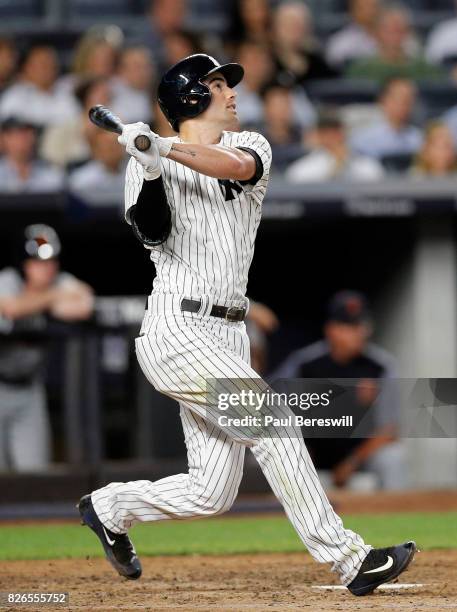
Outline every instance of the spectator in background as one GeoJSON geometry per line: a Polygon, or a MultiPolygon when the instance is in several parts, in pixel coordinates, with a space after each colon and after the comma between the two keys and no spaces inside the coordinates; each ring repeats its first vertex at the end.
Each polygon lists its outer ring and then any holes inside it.
{"type": "Polygon", "coordinates": [[[273,42],[272,46],[276,67],[277,77],[282,83],[303,84],[310,80],[331,78],[338,75],[337,71],[330,67],[319,49],[314,35],[310,11],[304,3],[298,2],[286,2],[279,5],[274,11],[272,27],[273,31],[273,42]]]}
{"type": "Polygon", "coordinates": [[[39,224],[26,227],[21,244],[21,269],[7,268],[0,271],[0,329],[2,336],[0,347],[0,457],[0,470],[9,469],[17,471],[42,471],[48,467],[50,459],[50,431],[44,383],[45,338],[37,335],[46,325],[47,317],[69,322],[85,320],[90,317],[93,309],[93,294],[90,288],[70,274],[60,271],[58,259],[61,247],[59,239],[55,231],[49,226],[39,224]],[[29,338],[8,337],[10,333],[15,331],[29,334],[29,338]]]}
{"type": "MultiPolygon", "coordinates": [[[[124,189],[126,162],[124,150],[117,142],[117,135],[98,128],[91,139],[91,147],[92,159],[71,173],[69,179],[69,187],[74,192],[79,192],[83,195],[85,200],[89,200],[92,194],[96,196],[101,193],[114,194],[123,193],[124,189]]],[[[97,203],[92,201],[88,203],[97,203]]]]}
{"type": "Polygon", "coordinates": [[[356,59],[371,57],[375,55],[377,50],[376,27],[380,9],[380,0],[350,0],[349,5],[350,23],[334,34],[330,36],[327,42],[327,47],[326,56],[329,63],[336,68],[343,68],[356,59]]]}
{"type": "Polygon", "coordinates": [[[243,41],[248,41],[255,42],[260,45],[268,45],[271,41],[271,28],[272,16],[269,0],[235,0],[233,8],[231,12],[232,20],[227,35],[228,40],[237,44],[243,41]]]}
{"type": "Polygon", "coordinates": [[[261,328],[260,328],[247,317],[245,324],[246,324],[246,331],[249,337],[251,365],[259,374],[263,374],[267,371],[268,353],[268,347],[266,335],[261,328]]]}
{"type": "Polygon", "coordinates": [[[267,336],[277,330],[279,326],[279,321],[275,313],[269,307],[262,303],[249,300],[249,311],[246,320],[246,327],[250,342],[250,347],[251,365],[259,373],[265,373],[267,369],[268,351],[268,347],[267,336]]]}
{"type": "Polygon", "coordinates": [[[376,33],[378,48],[377,54],[370,58],[357,60],[350,64],[346,71],[347,77],[368,79],[380,81],[397,76],[412,79],[439,78],[445,75],[444,71],[439,67],[431,65],[421,56],[418,44],[412,28],[410,15],[409,11],[400,5],[395,5],[381,11],[377,24],[376,33]]]}
{"type": "Polygon", "coordinates": [[[440,121],[433,121],[425,128],[424,141],[422,147],[415,159],[411,172],[412,176],[419,177],[438,177],[455,176],[457,169],[457,160],[456,149],[452,135],[449,129],[445,123],[440,121]]]}
{"type": "Polygon", "coordinates": [[[265,373],[267,369],[268,357],[268,343],[267,336],[277,330],[279,326],[279,320],[275,313],[265,304],[249,299],[249,311],[246,320],[246,330],[249,337],[251,360],[251,366],[256,368],[256,372],[265,373]]]}
{"type": "Polygon", "coordinates": [[[273,154],[272,159],[273,168],[282,171],[291,163],[304,154],[302,127],[294,120],[293,101],[292,89],[280,85],[274,84],[264,90],[263,99],[264,106],[263,110],[264,126],[261,130],[271,145],[273,154]]]}
{"type": "MultiPolygon", "coordinates": [[[[267,47],[251,41],[244,41],[239,45],[236,58],[239,63],[243,66],[245,73],[243,80],[237,87],[237,110],[239,119],[243,128],[257,128],[266,122],[264,115],[264,106],[263,93],[266,88],[273,84],[274,78],[274,65],[272,57],[267,47]]],[[[287,119],[306,129],[315,122],[315,111],[301,86],[290,87],[284,86],[290,91],[292,117],[287,119]]]]}
{"type": "Polygon", "coordinates": [[[151,115],[152,109],[151,101],[152,87],[155,76],[155,69],[149,49],[141,46],[132,46],[121,50],[117,73],[112,85],[112,110],[121,117],[124,123],[133,123],[139,121],[149,123],[152,119],[151,115]]]}
{"type": "Polygon", "coordinates": [[[455,106],[446,111],[442,118],[442,119],[449,129],[453,137],[455,145],[457,146],[457,106],[455,106]]]}
{"type": "Polygon", "coordinates": [[[80,40],[76,49],[73,64],[73,72],[78,78],[83,77],[101,77],[108,78],[114,75],[118,61],[119,53],[123,43],[123,37],[121,32],[116,28],[105,28],[103,29],[89,30],[80,40]]]}
{"type": "Polygon", "coordinates": [[[21,119],[13,117],[9,117],[2,122],[2,146],[4,155],[0,160],[0,191],[10,193],[35,192],[47,193],[58,191],[64,187],[64,177],[60,170],[43,161],[36,158],[35,154],[37,142],[37,132],[35,127],[21,119]]]}
{"type": "Polygon", "coordinates": [[[273,80],[274,70],[274,64],[270,53],[267,47],[258,43],[250,41],[244,41],[238,46],[236,59],[244,67],[244,77],[241,83],[237,87],[237,111],[239,120],[243,129],[250,128],[258,128],[262,123],[264,118],[263,114],[262,91],[265,86],[273,80]]]}
{"type": "Polygon", "coordinates": [[[118,60],[118,56],[124,40],[122,32],[117,26],[105,26],[101,27],[90,28],[79,40],[74,54],[71,73],[65,75],[59,79],[58,84],[59,89],[68,93],[73,93],[79,83],[91,78],[104,78],[109,79],[114,76],[116,69],[118,60]]]}
{"type": "Polygon", "coordinates": [[[414,83],[408,79],[400,78],[392,78],[384,83],[378,98],[378,103],[382,113],[382,118],[369,127],[354,131],[351,137],[351,147],[355,152],[377,158],[395,155],[413,155],[418,151],[422,143],[422,131],[410,123],[416,101],[417,93],[414,83]]]}
{"type": "Polygon", "coordinates": [[[400,420],[397,403],[388,382],[394,375],[393,358],[381,348],[368,342],[372,332],[371,317],[365,296],[355,291],[341,291],[333,296],[328,305],[327,319],[324,329],[325,339],[292,353],[273,375],[270,380],[297,378],[316,379],[353,379],[346,391],[348,406],[344,414],[352,414],[355,422],[371,416],[369,438],[338,438],[326,439],[306,438],[306,443],[317,469],[332,469],[333,485],[345,486],[359,468],[368,469],[376,474],[381,488],[390,489],[402,489],[405,485],[405,450],[398,436],[400,420]]]}
{"type": "Polygon", "coordinates": [[[285,174],[286,179],[293,183],[321,182],[334,179],[367,181],[380,179],[383,175],[383,168],[379,162],[367,156],[352,153],[348,147],[346,139],[345,129],[341,119],[335,113],[324,113],[319,117],[316,129],[311,139],[312,151],[303,157],[295,161],[287,170],[285,174]]]}
{"type": "Polygon", "coordinates": [[[257,325],[265,334],[270,334],[276,331],[280,324],[278,317],[270,307],[263,303],[255,301],[251,299],[249,301],[249,310],[247,318],[257,325]]]}
{"type": "MultiPolygon", "coordinates": [[[[457,65],[457,16],[435,25],[431,30],[428,35],[425,47],[425,56],[430,63],[437,64],[441,64],[449,60],[454,60],[457,65]]],[[[454,0],[455,5],[457,9],[457,0],[454,0]]]]}
{"type": "Polygon", "coordinates": [[[14,76],[17,65],[17,51],[12,39],[4,37],[0,37],[0,94],[10,85],[14,76]]]}
{"type": "Polygon", "coordinates": [[[163,66],[166,66],[165,45],[165,41],[166,37],[184,29],[186,25],[187,9],[187,0],[150,0],[147,11],[148,27],[148,31],[144,37],[143,42],[151,51],[154,60],[161,70],[163,66]]]}
{"type": "Polygon", "coordinates": [[[87,79],[83,79],[77,87],[75,92],[75,96],[79,104],[79,111],[72,118],[61,124],[49,127],[44,131],[41,141],[40,154],[42,158],[53,164],[66,168],[81,164],[91,157],[90,142],[92,135],[99,130],[88,118],[88,112],[91,107],[97,104],[101,104],[110,107],[112,97],[109,81],[103,77],[92,77],[87,79]]]}
{"type": "Polygon", "coordinates": [[[30,48],[25,55],[22,62],[18,81],[5,90],[0,101],[0,116],[4,118],[13,115],[38,126],[44,126],[60,123],[73,116],[77,109],[77,104],[72,96],[60,90],[56,85],[58,74],[58,66],[56,53],[52,47],[40,45],[30,48]]]}
{"type": "Polygon", "coordinates": [[[162,62],[159,68],[158,72],[162,73],[175,64],[183,58],[193,54],[203,52],[203,48],[198,36],[186,30],[177,30],[165,35],[163,40],[164,46],[162,56],[162,62]]]}

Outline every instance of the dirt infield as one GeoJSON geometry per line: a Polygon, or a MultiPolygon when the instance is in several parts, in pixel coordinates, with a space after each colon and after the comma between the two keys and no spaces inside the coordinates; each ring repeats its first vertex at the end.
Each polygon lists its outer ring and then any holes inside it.
{"type": "MultiPolygon", "coordinates": [[[[221,611],[227,610],[288,611],[308,610],[329,612],[342,610],[409,610],[457,610],[457,551],[431,551],[418,554],[410,568],[400,579],[400,583],[424,583],[425,586],[398,592],[379,592],[363,598],[357,598],[344,591],[322,592],[312,589],[313,585],[338,584],[336,577],[305,554],[283,554],[241,555],[222,557],[195,556],[189,557],[160,557],[143,559],[144,575],[140,581],[130,582],[118,578],[104,559],[1,562],[0,567],[1,590],[60,592],[69,591],[70,603],[66,608],[60,606],[46,609],[85,610],[118,610],[123,612],[132,610],[221,611]]],[[[35,609],[15,606],[7,609],[11,611],[35,609]]]]}
{"type": "Polygon", "coordinates": [[[395,512],[409,512],[413,511],[428,512],[444,512],[457,510],[457,490],[416,491],[392,492],[386,491],[359,493],[345,490],[333,490],[330,494],[331,500],[339,514],[373,514],[395,512]]]}

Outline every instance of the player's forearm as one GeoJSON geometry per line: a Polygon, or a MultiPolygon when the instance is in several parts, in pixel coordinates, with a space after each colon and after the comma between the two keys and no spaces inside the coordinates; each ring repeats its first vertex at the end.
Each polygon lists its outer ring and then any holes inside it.
{"type": "Polygon", "coordinates": [[[14,320],[42,312],[46,311],[51,304],[54,298],[54,290],[49,290],[36,293],[25,293],[12,297],[0,298],[0,314],[9,319],[14,320]]]}
{"type": "Polygon", "coordinates": [[[248,154],[240,150],[219,145],[208,145],[181,143],[174,143],[167,157],[184,165],[189,168],[205,175],[220,179],[241,180],[249,180],[254,175],[255,169],[255,163],[253,158],[248,154]]]}

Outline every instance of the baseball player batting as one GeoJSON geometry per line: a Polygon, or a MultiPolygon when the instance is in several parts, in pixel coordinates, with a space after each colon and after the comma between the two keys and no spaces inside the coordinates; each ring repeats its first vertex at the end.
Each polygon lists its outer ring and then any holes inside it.
{"type": "MultiPolygon", "coordinates": [[[[271,436],[254,427],[242,428],[227,418],[223,427],[218,419],[221,414],[216,402],[209,399],[206,382],[213,379],[250,380],[254,389],[267,386],[250,366],[249,342],[244,322],[248,307],[245,291],[271,165],[271,146],[261,134],[238,130],[235,87],[243,78],[243,68],[234,62],[222,65],[206,54],[195,54],[180,61],[163,76],[158,89],[159,104],[178,137],[161,138],[142,123],[124,125],[119,141],[131,156],[127,169],[125,192],[126,220],[151,254],[157,274],[136,345],[137,358],[146,377],[156,389],[178,401],[188,455],[189,473],[170,476],[155,482],[145,480],[123,483],[112,483],[83,497],[78,504],[83,523],[93,530],[103,545],[107,558],[120,575],[132,580],[141,577],[141,565],[127,532],[137,522],[216,516],[228,510],[235,500],[241,477],[246,446],[250,449],[299,536],[316,561],[330,564],[353,595],[364,595],[403,572],[417,551],[414,541],[383,549],[373,549],[357,534],[345,528],[329,502],[319,480],[299,429],[276,431],[271,436]],[[146,136],[152,142],[146,152],[134,145],[145,141],[138,136],[146,136]]],[[[288,406],[278,408],[278,414],[289,414],[288,406]]]]}

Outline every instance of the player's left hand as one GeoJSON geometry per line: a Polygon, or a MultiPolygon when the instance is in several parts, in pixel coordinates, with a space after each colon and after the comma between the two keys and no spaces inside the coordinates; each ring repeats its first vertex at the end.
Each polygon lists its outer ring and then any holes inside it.
{"type": "Polygon", "coordinates": [[[141,122],[138,122],[130,124],[124,124],[122,134],[118,138],[118,143],[126,147],[130,141],[133,134],[133,140],[139,135],[147,135],[152,141],[153,133],[148,124],[141,122]]]}
{"type": "Polygon", "coordinates": [[[140,163],[144,169],[144,175],[147,180],[152,180],[158,178],[161,173],[160,157],[159,152],[154,135],[147,124],[140,122],[136,122],[138,123],[125,125],[122,134],[118,138],[118,142],[126,147],[126,151],[140,163]],[[135,139],[140,135],[146,135],[151,141],[151,145],[147,151],[139,151],[135,145],[135,139]]]}
{"type": "Polygon", "coordinates": [[[133,141],[137,135],[143,134],[148,136],[151,140],[155,142],[161,157],[167,157],[171,150],[173,144],[179,140],[179,136],[169,137],[162,137],[158,134],[150,129],[149,125],[141,122],[139,122],[132,124],[125,124],[122,135],[118,138],[118,142],[123,145],[126,145],[132,134],[134,134],[133,141]]]}

